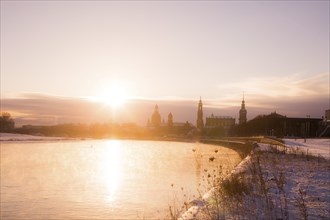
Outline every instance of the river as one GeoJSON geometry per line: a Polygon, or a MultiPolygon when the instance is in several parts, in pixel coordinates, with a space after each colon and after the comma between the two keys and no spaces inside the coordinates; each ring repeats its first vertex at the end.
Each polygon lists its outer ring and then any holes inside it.
{"type": "Polygon", "coordinates": [[[1,219],[164,219],[169,213],[169,206],[180,206],[183,201],[192,199],[198,196],[199,185],[204,184],[203,177],[205,169],[212,169],[221,164],[225,169],[230,170],[240,162],[240,156],[234,151],[225,147],[196,143],[171,142],[159,141],[106,140],[72,140],[68,141],[1,141],[1,219]],[[215,157],[214,162],[210,161],[209,157],[215,157]]]}

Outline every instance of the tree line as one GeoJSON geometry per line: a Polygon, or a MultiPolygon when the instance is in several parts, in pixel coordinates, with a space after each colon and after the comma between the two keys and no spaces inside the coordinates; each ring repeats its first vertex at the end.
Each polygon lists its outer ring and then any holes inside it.
{"type": "Polygon", "coordinates": [[[15,127],[15,123],[12,117],[11,118],[11,114],[7,112],[2,112],[0,118],[0,131],[3,132],[8,132],[13,131],[15,127]]]}

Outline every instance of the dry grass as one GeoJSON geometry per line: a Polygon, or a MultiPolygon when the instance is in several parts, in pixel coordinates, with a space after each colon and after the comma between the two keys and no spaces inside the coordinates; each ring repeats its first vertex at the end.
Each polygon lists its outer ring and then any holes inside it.
{"type": "Polygon", "coordinates": [[[309,219],[330,218],[330,211],[326,207],[330,207],[330,202],[327,196],[330,192],[329,186],[330,180],[326,178],[330,170],[329,161],[318,156],[312,156],[300,151],[299,149],[289,148],[275,140],[268,139],[263,141],[271,146],[270,150],[266,152],[262,151],[255,151],[251,156],[250,162],[243,173],[239,173],[234,175],[230,175],[220,166],[210,171],[205,171],[205,180],[204,189],[200,191],[200,199],[206,191],[211,192],[211,196],[206,199],[206,203],[198,214],[191,219],[281,219],[309,219]],[[316,191],[309,191],[309,186],[313,189],[323,185],[325,192],[316,191]],[[320,179],[312,177],[321,175],[320,179]]]}

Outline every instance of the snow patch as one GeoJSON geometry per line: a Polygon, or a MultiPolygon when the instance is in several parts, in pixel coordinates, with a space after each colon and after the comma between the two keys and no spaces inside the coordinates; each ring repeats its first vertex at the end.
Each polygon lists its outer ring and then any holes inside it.
{"type": "Polygon", "coordinates": [[[308,154],[315,156],[320,156],[325,158],[330,159],[330,139],[283,139],[286,146],[290,148],[295,148],[307,153],[307,149],[308,150],[308,154]]]}

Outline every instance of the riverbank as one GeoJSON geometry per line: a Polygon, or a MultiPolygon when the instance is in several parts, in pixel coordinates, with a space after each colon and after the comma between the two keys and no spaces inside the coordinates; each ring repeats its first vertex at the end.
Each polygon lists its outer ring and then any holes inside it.
{"type": "Polygon", "coordinates": [[[187,220],[190,219],[329,219],[330,215],[330,167],[328,155],[330,148],[330,139],[324,139],[314,140],[309,139],[302,145],[300,140],[296,140],[297,144],[293,144],[293,140],[278,141],[269,139],[262,139],[253,153],[244,159],[235,169],[232,173],[225,178],[213,183],[212,189],[199,200],[193,201],[190,208],[179,219],[187,220]],[[310,154],[314,151],[314,155],[310,154]]]}
{"type": "Polygon", "coordinates": [[[80,140],[77,138],[59,137],[38,136],[36,135],[18,134],[16,133],[0,133],[0,141],[53,141],[72,140],[80,140]]]}

